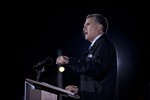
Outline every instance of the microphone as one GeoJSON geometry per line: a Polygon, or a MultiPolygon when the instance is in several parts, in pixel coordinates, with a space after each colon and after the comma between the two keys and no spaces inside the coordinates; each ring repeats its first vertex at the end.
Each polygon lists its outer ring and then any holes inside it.
{"type": "Polygon", "coordinates": [[[41,62],[41,61],[32,67],[35,69],[40,69],[44,66],[53,64],[53,61],[51,57],[50,56],[46,58],[41,62]]]}

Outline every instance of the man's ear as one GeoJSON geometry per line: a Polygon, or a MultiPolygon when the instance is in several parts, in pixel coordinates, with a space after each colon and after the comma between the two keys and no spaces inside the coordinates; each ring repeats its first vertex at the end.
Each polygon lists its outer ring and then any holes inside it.
{"type": "Polygon", "coordinates": [[[99,24],[98,26],[99,30],[102,30],[103,28],[102,24],[99,24]]]}

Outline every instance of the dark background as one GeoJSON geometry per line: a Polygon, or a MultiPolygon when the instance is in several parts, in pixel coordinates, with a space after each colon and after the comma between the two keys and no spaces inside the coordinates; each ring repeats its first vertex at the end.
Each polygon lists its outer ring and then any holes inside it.
{"type": "MultiPolygon", "coordinates": [[[[45,58],[49,56],[53,59],[54,63],[52,65],[45,67],[46,71],[42,73],[40,80],[56,86],[58,81],[57,78],[57,67],[55,64],[55,60],[58,54],[58,51],[61,50],[63,55],[71,56],[75,57],[80,58],[82,54],[89,46],[89,42],[85,41],[82,32],[82,30],[86,15],[92,13],[99,13],[103,15],[108,19],[109,23],[109,27],[108,34],[110,38],[116,46],[118,52],[118,56],[119,90],[119,100],[148,100],[150,88],[149,75],[148,67],[145,62],[146,51],[145,42],[145,31],[144,29],[146,25],[144,22],[146,22],[146,7],[141,7],[142,4],[138,5],[134,4],[134,5],[129,4],[125,5],[121,4],[116,5],[112,4],[85,4],[76,3],[78,4],[71,3],[67,5],[63,5],[61,6],[57,4],[44,5],[27,3],[13,4],[10,3],[4,7],[2,12],[3,18],[2,17],[3,22],[2,29],[3,29],[1,38],[2,44],[1,50],[3,62],[4,63],[1,68],[2,77],[1,80],[6,88],[4,90],[4,94],[11,94],[6,97],[15,98],[11,100],[22,100],[24,95],[24,84],[25,78],[35,79],[36,75],[32,67],[45,58]]],[[[74,72],[66,67],[65,66],[66,70],[63,74],[63,88],[69,84],[79,84],[78,80],[79,76],[74,72]]]]}

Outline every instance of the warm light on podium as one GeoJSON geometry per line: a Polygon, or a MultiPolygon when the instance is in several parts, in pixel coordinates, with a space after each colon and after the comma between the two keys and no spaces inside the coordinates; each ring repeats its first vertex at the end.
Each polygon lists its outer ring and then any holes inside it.
{"type": "Polygon", "coordinates": [[[64,72],[65,70],[66,69],[62,66],[59,67],[59,72],[64,72]]]}

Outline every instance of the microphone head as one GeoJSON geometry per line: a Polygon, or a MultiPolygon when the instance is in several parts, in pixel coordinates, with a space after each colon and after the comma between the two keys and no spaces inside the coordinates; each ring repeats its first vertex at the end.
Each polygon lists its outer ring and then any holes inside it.
{"type": "Polygon", "coordinates": [[[44,66],[49,66],[53,64],[53,61],[51,57],[50,56],[46,58],[41,62],[41,61],[32,67],[36,69],[40,69],[44,66]]]}
{"type": "Polygon", "coordinates": [[[53,65],[53,61],[51,57],[50,56],[48,57],[43,60],[45,64],[51,65],[52,63],[53,65]]]}

